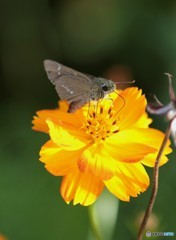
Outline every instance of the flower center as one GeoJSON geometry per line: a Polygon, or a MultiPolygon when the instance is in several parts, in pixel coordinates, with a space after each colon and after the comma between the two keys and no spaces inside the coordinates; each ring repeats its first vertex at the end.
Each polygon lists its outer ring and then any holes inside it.
{"type": "Polygon", "coordinates": [[[117,125],[118,121],[119,121],[117,118],[117,111],[115,111],[112,107],[112,106],[105,108],[102,106],[98,107],[96,108],[98,109],[92,109],[90,108],[87,116],[85,125],[86,131],[87,134],[91,135],[94,140],[99,141],[104,140],[108,137],[113,134],[118,133],[119,129],[117,125]]]}

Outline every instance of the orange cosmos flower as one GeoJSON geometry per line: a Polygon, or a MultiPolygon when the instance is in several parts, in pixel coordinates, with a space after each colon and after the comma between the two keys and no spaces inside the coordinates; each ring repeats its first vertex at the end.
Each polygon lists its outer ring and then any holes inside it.
{"type": "MultiPolygon", "coordinates": [[[[145,170],[144,165],[153,167],[159,149],[164,136],[162,132],[148,127],[151,122],[145,111],[146,105],[146,100],[141,90],[132,87],[122,91],[119,91],[120,95],[113,93],[110,99],[99,100],[96,106],[91,103],[79,109],[74,113],[67,113],[68,103],[61,101],[58,109],[52,110],[46,110],[38,111],[36,116],[33,121],[33,129],[37,131],[41,131],[49,134],[50,140],[43,145],[40,152],[40,160],[44,163],[47,170],[55,176],[63,176],[63,178],[60,190],[62,196],[67,203],[73,202],[74,205],[78,203],[85,206],[92,204],[98,197],[105,187],[118,198],[124,201],[129,201],[130,196],[135,197],[146,190],[149,185],[149,178],[145,170]]],[[[161,158],[160,165],[166,163],[168,159],[165,155],[171,152],[168,141],[163,157],[161,158]]]]}

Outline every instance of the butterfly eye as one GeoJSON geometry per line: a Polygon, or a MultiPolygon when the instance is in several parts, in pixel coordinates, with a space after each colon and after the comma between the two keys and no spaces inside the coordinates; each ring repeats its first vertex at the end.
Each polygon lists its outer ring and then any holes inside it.
{"type": "Polygon", "coordinates": [[[106,85],[102,86],[102,88],[103,91],[108,91],[109,89],[110,88],[106,85]]]}

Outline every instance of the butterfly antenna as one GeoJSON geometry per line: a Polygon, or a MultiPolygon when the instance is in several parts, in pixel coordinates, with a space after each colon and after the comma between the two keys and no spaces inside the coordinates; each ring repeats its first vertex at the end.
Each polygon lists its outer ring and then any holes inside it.
{"type": "Polygon", "coordinates": [[[124,98],[118,93],[115,91],[114,91],[123,101],[123,103],[119,110],[115,113],[114,117],[116,117],[119,112],[125,107],[126,102],[124,98]]]}
{"type": "Polygon", "coordinates": [[[125,82],[118,81],[120,82],[116,81],[115,80],[115,84],[131,84],[135,83],[135,80],[131,81],[123,81],[125,82]]]}

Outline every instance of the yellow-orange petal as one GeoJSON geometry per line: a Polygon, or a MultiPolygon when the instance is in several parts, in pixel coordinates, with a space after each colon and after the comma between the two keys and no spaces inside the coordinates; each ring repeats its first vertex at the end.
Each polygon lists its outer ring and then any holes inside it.
{"type": "Polygon", "coordinates": [[[117,175],[110,179],[111,180],[104,181],[105,185],[110,192],[120,199],[124,201],[129,201],[130,197],[130,196],[135,197],[142,192],[144,192],[147,188],[149,184],[149,179],[147,174],[142,164],[138,163],[127,164],[123,163],[119,163],[117,169],[117,175]]]}
{"type": "Polygon", "coordinates": [[[33,125],[32,129],[38,131],[40,131],[48,133],[49,130],[46,121],[47,119],[51,119],[54,123],[58,124],[66,128],[73,127],[77,128],[81,128],[84,117],[82,109],[80,109],[74,113],[67,113],[68,107],[68,103],[67,103],[64,101],[60,101],[59,103],[59,107],[51,110],[49,109],[38,111],[36,113],[37,116],[34,116],[32,123],[33,125]]]}
{"type": "Polygon", "coordinates": [[[59,104],[59,118],[61,121],[63,125],[68,127],[71,126],[76,126],[74,127],[80,128],[81,127],[84,120],[84,112],[82,108],[78,109],[73,113],[69,113],[67,112],[68,108],[69,105],[63,101],[60,101],[59,104]],[[67,110],[65,111],[65,104],[67,104],[67,108],[66,108],[67,110]]]}
{"type": "Polygon", "coordinates": [[[71,129],[68,131],[61,126],[54,123],[50,120],[47,120],[46,123],[48,124],[49,132],[51,138],[54,143],[58,146],[65,150],[70,151],[74,151],[82,148],[85,147],[88,142],[88,139],[83,135],[81,138],[81,131],[78,132],[77,129],[71,129]],[[71,130],[71,134],[70,131],[70,130],[71,130]]]}
{"type": "Polygon", "coordinates": [[[79,204],[86,206],[90,205],[95,202],[98,197],[102,191],[104,187],[104,185],[102,181],[98,178],[88,173],[82,173],[77,169],[74,170],[74,171],[63,178],[60,191],[62,196],[65,201],[65,202],[70,203],[72,200],[74,205],[79,204]]]}
{"type": "Polygon", "coordinates": [[[77,157],[78,159],[81,153],[80,151],[69,151],[63,150],[63,149],[58,147],[53,141],[49,140],[49,141],[45,143],[41,149],[40,154],[40,161],[44,163],[45,163],[45,168],[51,173],[56,176],[63,176],[72,172],[75,167],[77,167],[77,157]]]}
{"type": "MultiPolygon", "coordinates": [[[[123,91],[120,92],[120,96],[124,99],[125,103],[124,107],[120,110],[118,115],[119,117],[119,128],[122,129],[130,128],[134,126],[136,126],[136,124],[140,119],[143,114],[145,114],[145,110],[146,106],[147,103],[144,95],[142,95],[142,91],[135,87],[130,87],[132,88],[128,88],[123,91]]],[[[118,102],[118,97],[114,102],[115,109],[118,102]]],[[[146,125],[146,122],[143,124],[146,125]]],[[[119,108],[120,107],[116,108],[119,109],[119,108]]]]}
{"type": "MultiPolygon", "coordinates": [[[[159,131],[154,129],[149,129],[135,128],[133,129],[129,129],[121,131],[107,138],[105,147],[111,156],[115,158],[119,161],[128,162],[136,162],[141,160],[149,154],[158,152],[159,149],[161,144],[164,137],[163,133],[159,131]],[[128,155],[127,153],[128,150],[128,155]]],[[[169,143],[169,141],[168,141],[166,150],[167,149],[169,149],[165,152],[169,153],[170,152],[170,148],[168,147],[169,143]]]]}
{"type": "Polygon", "coordinates": [[[41,115],[45,115],[41,113],[45,113],[45,110],[41,110],[43,111],[39,111],[35,114],[37,114],[37,116],[34,116],[32,121],[33,127],[32,125],[32,129],[36,131],[40,131],[43,132],[48,133],[49,130],[47,125],[46,123],[46,119],[42,116],[41,118],[41,115]]]}
{"type": "Polygon", "coordinates": [[[145,114],[141,115],[141,118],[136,122],[137,123],[133,125],[133,127],[142,128],[148,128],[148,126],[152,123],[152,119],[148,117],[148,114],[147,113],[143,113],[145,114]]]}
{"type": "MultiPolygon", "coordinates": [[[[155,165],[156,158],[158,154],[159,153],[153,153],[149,154],[142,159],[141,163],[149,167],[154,167],[155,165]]],[[[159,163],[159,166],[161,166],[168,162],[168,160],[167,156],[163,155],[162,154],[162,158],[161,156],[159,163]]],[[[166,154],[165,152],[164,154],[166,154]]],[[[169,154],[168,152],[167,154],[169,154]]]]}
{"type": "MultiPolygon", "coordinates": [[[[158,152],[161,146],[161,142],[163,139],[161,138],[159,142],[159,138],[162,134],[164,139],[164,134],[159,131],[155,129],[149,129],[152,130],[154,132],[156,132],[155,136],[156,136],[157,133],[158,137],[158,141],[157,141],[157,137],[155,137],[156,138],[152,140],[156,140],[157,142],[153,142],[150,144],[154,144],[158,149],[158,151],[154,153],[151,153],[147,155],[142,159],[141,163],[149,167],[153,167],[155,166],[155,162],[158,154],[158,152]],[[159,143],[160,141],[160,145],[159,143]]],[[[162,155],[159,162],[159,166],[161,166],[165,164],[168,160],[167,156],[165,156],[169,154],[173,151],[172,150],[169,146],[170,144],[170,140],[168,140],[162,155]]]]}
{"type": "Polygon", "coordinates": [[[67,112],[68,107],[68,103],[65,102],[65,101],[62,101],[58,102],[58,108],[54,109],[48,109],[37,111],[36,114],[38,116],[34,116],[32,123],[33,125],[32,129],[38,131],[40,131],[48,133],[49,130],[46,121],[48,118],[51,119],[52,119],[52,121],[56,123],[61,122],[60,119],[60,112],[67,112]]]}
{"type": "Polygon", "coordinates": [[[105,151],[104,146],[103,144],[96,144],[92,145],[82,152],[82,153],[79,159],[78,160],[78,166],[80,170],[81,171],[87,173],[91,173],[97,177],[98,177],[103,180],[106,180],[110,178],[114,175],[115,171],[116,164],[116,160],[114,159],[105,151]]]}

